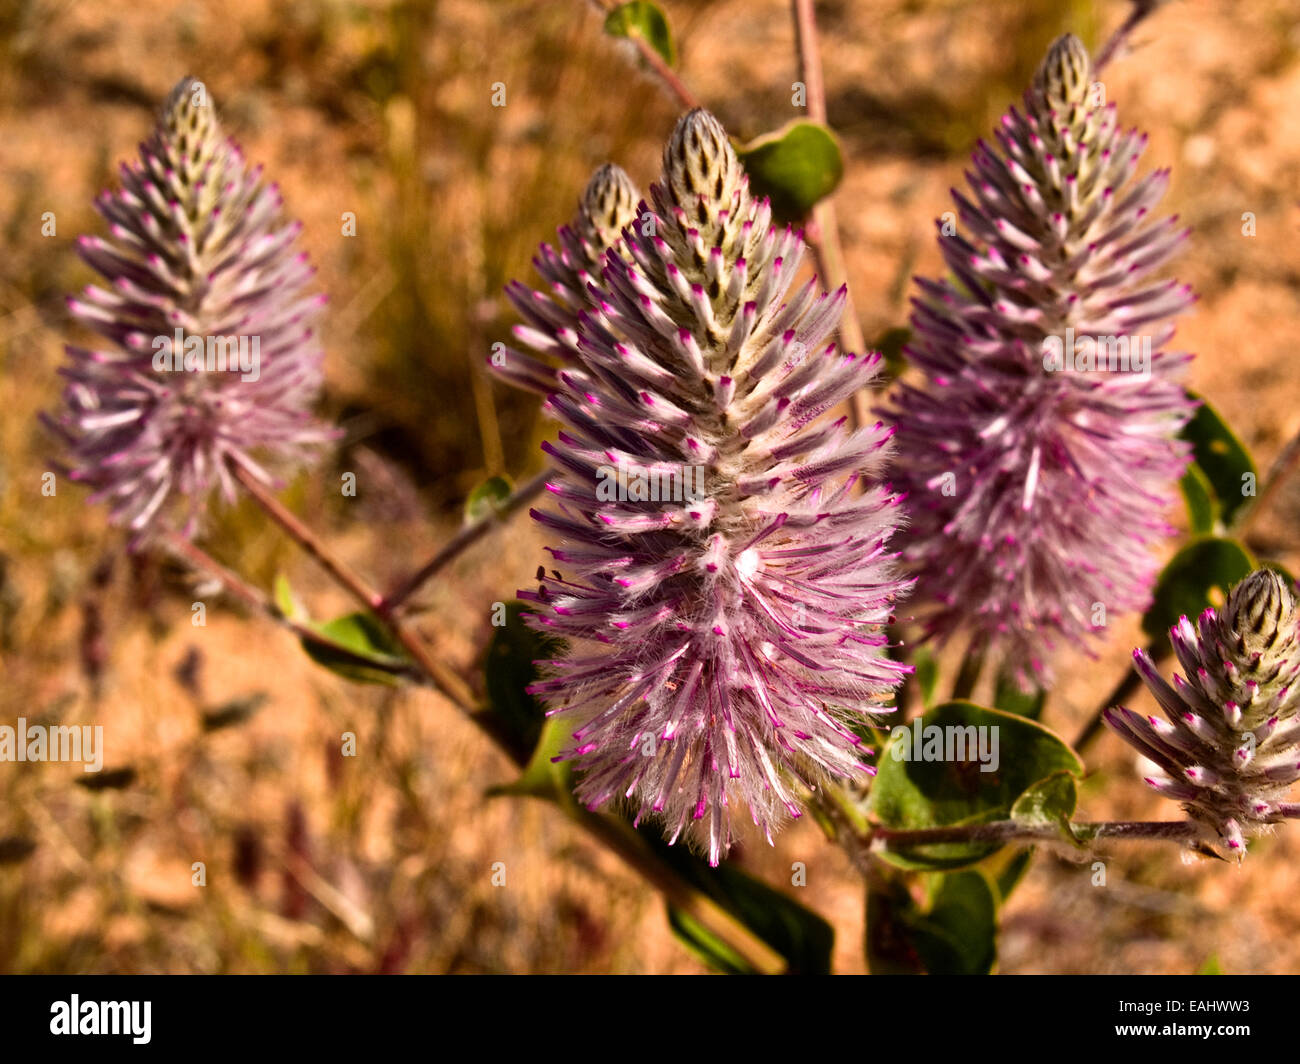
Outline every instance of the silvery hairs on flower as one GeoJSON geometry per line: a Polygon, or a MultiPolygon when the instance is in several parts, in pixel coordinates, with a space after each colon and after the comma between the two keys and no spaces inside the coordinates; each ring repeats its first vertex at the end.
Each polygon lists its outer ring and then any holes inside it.
{"type": "Polygon", "coordinates": [[[1172,686],[1163,679],[1145,651],[1134,651],[1135,667],[1168,719],[1145,717],[1124,707],[1106,710],[1105,721],[1119,735],[1160,768],[1162,774],[1145,779],[1158,792],[1181,802],[1190,819],[1206,828],[1206,841],[1241,860],[1245,853],[1245,840],[1284,818],[1283,801],[1300,772],[1300,618],[1292,592],[1278,572],[1261,568],[1233,588],[1221,610],[1205,609],[1194,626],[1185,616],[1168,633],[1186,678],[1175,674],[1172,686]]]}
{"type": "Polygon", "coordinates": [[[881,356],[840,352],[829,339],[842,311],[846,291],[819,295],[815,277],[786,300],[804,248],[800,233],[772,227],[769,203],[755,200],[726,133],[714,117],[698,109],[681,118],[664,153],[664,174],[603,261],[600,286],[590,285],[571,338],[548,326],[571,360],[559,369],[545,406],[563,426],[555,443],[543,446],[559,471],[548,486],[559,508],[532,515],[556,540],[549,553],[569,575],[541,573],[539,589],[519,594],[533,605],[532,623],[569,642],[569,657],[542,663],[547,675],[532,687],[556,713],[574,714],[573,745],[563,753],[580,770],[576,794],[591,808],[625,800],[640,818],[661,820],[671,843],[687,836],[716,865],[734,840],[733,812],[742,804],[769,841],[785,814],[800,815],[798,786],[868,772],[857,728],[885,709],[906,667],[887,658],[885,628],[896,597],[907,589],[886,546],[898,520],[898,497],[879,481],[891,435],[881,424],[857,431],[821,416],[876,377],[881,356]],[[644,487],[670,484],[687,469],[703,489],[688,497],[644,487]],[[603,491],[618,469],[645,475],[641,490],[603,491]]]}
{"type": "Polygon", "coordinates": [[[907,489],[911,524],[902,553],[917,567],[917,601],[928,605],[927,628],[940,642],[967,628],[1022,679],[1045,674],[1045,660],[1058,642],[1087,649],[1109,616],[1145,607],[1158,568],[1151,546],[1172,531],[1164,517],[1186,464],[1188,447],[1175,437],[1194,409],[1178,382],[1191,355],[1164,350],[1174,331],[1170,319],[1195,301],[1188,287],[1148,276],[1178,249],[1187,235],[1172,218],[1153,223],[1151,213],[1169,182],[1163,169],[1130,185],[1147,137],[1119,130],[1114,104],[1103,104],[1087,52],[1077,38],[1065,35],[1052,46],[1025,97],[1025,113],[1011,109],[995,132],[1001,151],[981,141],[967,176],[975,201],[953,191],[966,238],[941,219],[938,243],[952,278],[918,281],[908,358],[925,376],[917,385],[902,383],[887,417],[898,426],[898,485],[907,489]]]}
{"type": "Polygon", "coordinates": [[[260,167],[249,171],[238,147],[223,134],[203,84],[187,77],[174,88],[137,163],[121,165],[121,191],[102,193],[95,205],[109,226],[110,239],[82,236],[79,253],[106,280],[108,287],[90,286],[67,303],[74,319],[113,343],[111,352],[67,346],[65,409],[46,420],[68,447],[68,475],[97,489],[92,499],[109,501],[114,521],[132,530],[137,541],[178,515],[186,535],[194,534],[213,488],[219,486],[228,500],[235,495],[230,467],[237,464],[267,482],[271,477],[252,456],[259,450],[283,466],[301,463],[315,446],[335,436],[309,413],[320,392],[322,353],[314,324],[325,298],[305,291],[315,271],[291,247],[302,226],[283,222],[278,186],[263,184],[260,167]]]}

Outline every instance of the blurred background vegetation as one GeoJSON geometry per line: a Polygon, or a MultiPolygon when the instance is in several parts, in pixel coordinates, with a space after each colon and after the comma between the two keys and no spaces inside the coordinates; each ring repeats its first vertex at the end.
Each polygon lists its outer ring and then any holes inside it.
{"type": "MultiPolygon", "coordinates": [[[[101,231],[90,202],[144,137],[167,90],[186,73],[206,82],[228,130],[282,187],[329,297],[326,410],[347,432],[334,462],[291,484],[285,498],[381,585],[418,564],[456,527],[467,490],[488,475],[524,476],[540,467],[537,400],[492,385],[480,365],[514,320],[500,290],[569,217],[590,171],[614,159],[645,188],[678,110],[625,43],[603,36],[599,11],[581,0],[303,0],[109,4],[53,0],[0,0],[0,719],[103,724],[112,786],[89,790],[78,766],[0,764],[0,971],[699,971],[666,932],[660,900],[543,806],[481,798],[511,768],[432,694],[354,687],[312,668],[289,636],[221,601],[201,629],[188,624],[191,602],[212,592],[158,557],[126,555],[122,537],[67,483],[50,499],[39,492],[52,450],[34,415],[58,402],[64,295],[92,280],[72,249],[77,234],[101,231]],[[342,732],[355,731],[362,757],[339,756],[342,732]],[[356,499],[336,490],[342,473],[357,473],[356,499]],[[492,862],[507,862],[508,886],[491,886],[492,862]],[[205,862],[207,887],[192,886],[193,862],[205,862]],[[505,83],[506,107],[490,106],[494,83],[505,83]]],[[[1174,166],[1169,206],[1195,229],[1178,271],[1203,297],[1179,338],[1200,355],[1192,376],[1266,465],[1300,424],[1293,341],[1300,323],[1300,57],[1294,0],[1185,0],[1165,8],[1138,33],[1138,50],[1106,73],[1123,121],[1151,131],[1146,166],[1174,166]],[[1241,234],[1245,211],[1256,216],[1256,236],[1241,234]]],[[[1121,0],[826,0],[819,4],[830,122],[842,139],[848,172],[837,196],[851,287],[868,338],[906,322],[909,276],[939,269],[931,229],[975,142],[1020,94],[1048,42],[1067,29],[1096,46],[1127,12],[1121,0]]],[[[1298,842],[1282,835],[1240,869],[1183,867],[1171,851],[1116,851],[1111,890],[1097,893],[1080,867],[1056,858],[1037,863],[1004,919],[1002,971],[1196,971],[1211,955],[1226,971],[1300,970],[1298,842]]],[[[796,117],[789,88],[797,75],[788,5],[782,0],[667,0],[685,80],[737,137],[748,139],[796,117]]],[[[543,554],[523,520],[461,558],[424,596],[426,630],[444,655],[470,670],[487,639],[489,606],[527,584],[543,554]]],[[[782,886],[795,859],[809,866],[801,898],[838,926],[837,968],[861,971],[862,891],[846,860],[804,824],[767,846],[744,846],[736,860],[782,886]]],[[[264,587],[283,571],[319,617],[347,605],[256,513],[241,505],[214,520],[206,545],[264,587]]],[[[1161,815],[1109,737],[1081,807],[1091,815],[1161,815]]],[[[1055,700],[1058,725],[1083,719],[1139,638],[1129,617],[1101,663],[1073,662],[1055,700]]],[[[1295,567],[1300,496],[1292,485],[1255,529],[1260,543],[1295,567]]]]}

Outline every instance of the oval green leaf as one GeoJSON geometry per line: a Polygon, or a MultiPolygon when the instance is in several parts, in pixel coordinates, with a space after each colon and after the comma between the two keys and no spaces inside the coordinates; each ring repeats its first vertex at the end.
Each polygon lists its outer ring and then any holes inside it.
{"type": "Polygon", "coordinates": [[[497,513],[509,500],[513,491],[512,483],[506,478],[501,476],[492,476],[473,489],[467,499],[465,506],[464,519],[466,524],[473,524],[484,518],[497,513]]]}
{"type": "Polygon", "coordinates": [[[1180,486],[1185,502],[1188,514],[1189,530],[1195,535],[1207,534],[1213,531],[1217,523],[1221,518],[1221,507],[1208,478],[1197,463],[1191,463],[1180,482],[1180,486]]]}
{"type": "Polygon", "coordinates": [[[804,119],[799,119],[736,150],[750,178],[750,188],[757,195],[770,198],[774,218],[782,222],[799,222],[806,218],[816,203],[834,191],[843,176],[843,159],[837,140],[827,127],[804,119]]]}
{"type": "MultiPolygon", "coordinates": [[[[966,701],[951,701],[939,705],[908,726],[895,730],[878,760],[878,771],[867,802],[867,813],[888,829],[918,829],[981,823],[1008,818],[1017,799],[1034,784],[1060,770],[1081,777],[1084,767],[1075,752],[1048,728],[1026,718],[966,701]]],[[[926,844],[905,849],[890,846],[881,852],[882,858],[902,868],[939,870],[967,866],[1000,849],[1000,842],[926,844]]]]}
{"type": "MultiPolygon", "coordinates": [[[[761,880],[726,861],[715,869],[681,845],[668,847],[656,825],[643,825],[639,832],[657,858],[731,914],[785,959],[790,974],[830,974],[835,930],[823,917],[761,880]]],[[[692,919],[669,904],[669,922],[675,934],[692,953],[717,970],[731,974],[750,974],[752,969],[692,919]]]]}
{"type": "Polygon", "coordinates": [[[618,5],[607,14],[604,24],[605,32],[613,36],[628,37],[639,37],[645,40],[670,67],[676,64],[675,45],[666,15],[657,5],[646,0],[635,0],[618,5]]]}
{"type": "Polygon", "coordinates": [[[1046,702],[1047,692],[1037,685],[1025,691],[1009,669],[1000,669],[995,681],[994,707],[1033,720],[1040,719],[1046,702]]]}
{"type": "Polygon", "coordinates": [[[565,649],[564,641],[533,630],[524,622],[525,604],[516,600],[504,604],[503,624],[495,626],[483,660],[485,688],[490,709],[497,717],[521,754],[529,754],[535,751],[546,720],[544,705],[526,689],[540,677],[536,662],[560,657],[565,649]]]}
{"type": "Polygon", "coordinates": [[[1192,444],[1195,462],[1211,486],[1225,522],[1230,525],[1238,509],[1254,496],[1258,471],[1247,449],[1214,408],[1201,396],[1189,391],[1188,397],[1200,404],[1195,414],[1182,431],[1181,437],[1192,444]]]}
{"type": "Polygon", "coordinates": [[[1238,541],[1221,537],[1206,536],[1195,540],[1183,547],[1166,566],[1158,578],[1151,606],[1143,617],[1142,629],[1153,642],[1163,646],[1168,640],[1168,630],[1184,616],[1194,620],[1215,598],[1221,603],[1232,586],[1250,573],[1256,566],[1253,556],[1238,541]]]}
{"type": "Polygon", "coordinates": [[[354,612],[324,623],[309,625],[322,639],[301,638],[303,648],[310,658],[323,667],[354,682],[376,684],[397,685],[414,664],[381,622],[370,613],[354,612]]]}
{"type": "Polygon", "coordinates": [[[929,910],[921,910],[906,891],[896,885],[870,890],[867,905],[867,957],[872,974],[982,975],[991,972],[997,960],[997,895],[987,878],[977,870],[968,870],[933,877],[929,910]]]}

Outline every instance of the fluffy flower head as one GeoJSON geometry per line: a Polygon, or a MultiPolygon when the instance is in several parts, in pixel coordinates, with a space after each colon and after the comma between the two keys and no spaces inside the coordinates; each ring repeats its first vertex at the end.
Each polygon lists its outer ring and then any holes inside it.
{"type": "Polygon", "coordinates": [[[252,455],[258,451],[289,465],[334,434],[308,413],[320,390],[322,352],[313,325],[324,299],[306,291],[314,271],[292,247],[301,225],[283,222],[278,187],[263,183],[260,169],[249,171],[238,147],[222,133],[204,84],[187,78],[175,87],[135,165],[122,164],[120,192],[104,192],[95,205],[109,225],[109,239],[84,235],[79,241],[80,255],[103,276],[106,287],[93,285],[67,303],[73,318],[111,343],[109,351],[67,347],[65,409],[47,421],[67,444],[69,475],[98,489],[94,498],[110,502],[114,520],[140,536],[178,516],[192,533],[215,486],[234,496],[230,467],[237,463],[263,479],[270,479],[252,455]]]}
{"type": "Polygon", "coordinates": [[[1205,609],[1194,626],[1185,616],[1169,633],[1184,675],[1167,684],[1144,651],[1135,651],[1136,668],[1168,719],[1144,716],[1122,707],[1106,711],[1109,726],[1164,772],[1145,781],[1157,791],[1181,802],[1190,819],[1206,828],[1207,841],[1240,859],[1245,854],[1245,838],[1288,815],[1283,800],[1300,774],[1300,617],[1292,592],[1277,571],[1261,568],[1233,588],[1221,610],[1205,609]]]}
{"type": "Polygon", "coordinates": [[[558,471],[549,486],[557,507],[533,515],[553,536],[556,570],[523,596],[536,604],[535,623],[570,642],[570,656],[546,663],[550,675],[534,687],[555,713],[572,714],[579,797],[593,808],[611,801],[629,801],[638,817],[658,817],[673,841],[688,832],[716,864],[733,840],[733,814],[745,808],[768,838],[785,813],[799,814],[798,785],[865,772],[863,743],[854,729],[885,708],[904,668],[885,656],[884,625],[904,584],[886,547],[898,518],[897,497],[878,481],[890,435],[880,424],[856,432],[821,416],[876,376],[880,359],[840,351],[829,339],[842,310],[845,292],[819,293],[814,280],[790,293],[803,249],[801,234],[773,227],[768,203],[756,200],[723,128],[701,109],[682,118],[664,152],[663,175],[605,259],[576,316],[572,345],[551,330],[572,357],[557,372],[546,406],[563,428],[547,449],[558,471]]]}
{"type": "Polygon", "coordinates": [[[1043,674],[1050,651],[1060,642],[1086,648],[1108,617],[1145,607],[1158,568],[1152,545],[1171,531],[1164,517],[1186,463],[1187,447],[1175,437],[1193,409],[1178,381],[1189,356],[1165,350],[1174,330],[1169,320],[1194,300],[1187,286],[1150,277],[1187,236],[1172,219],[1152,221],[1152,212],[1168,183],[1168,170],[1133,179],[1147,137],[1121,129],[1080,41],[1068,35],[1053,44],[1025,98],[1024,113],[1012,108],[996,131],[997,146],[980,142],[967,177],[974,199],[953,191],[965,236],[942,220],[939,242],[951,279],[919,280],[908,356],[925,380],[902,386],[890,416],[898,428],[899,484],[908,490],[912,524],[903,552],[918,570],[918,599],[928,605],[927,627],[941,641],[965,627],[1020,675],[1043,674]]]}

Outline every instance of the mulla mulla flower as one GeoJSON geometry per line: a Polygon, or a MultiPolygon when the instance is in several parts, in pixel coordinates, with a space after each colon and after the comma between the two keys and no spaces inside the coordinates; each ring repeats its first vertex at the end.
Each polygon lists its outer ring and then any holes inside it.
{"type": "Polygon", "coordinates": [[[1170,319],[1195,301],[1189,287],[1149,276],[1184,242],[1175,218],[1152,222],[1152,212],[1169,182],[1164,169],[1131,183],[1147,137],[1119,130],[1114,104],[1104,106],[1087,51],[1074,36],[1064,36],[1052,46],[1025,97],[1025,111],[1010,110],[995,133],[1001,150],[980,141],[967,176],[975,201],[953,192],[968,239],[942,221],[939,245],[951,274],[944,280],[919,279],[908,358],[926,377],[918,386],[902,384],[889,417],[898,427],[898,485],[908,490],[911,524],[903,556],[917,566],[917,600],[929,605],[927,628],[941,642],[963,628],[1023,681],[1046,674],[1046,659],[1058,641],[1086,647],[1110,615],[1145,607],[1157,568],[1152,545],[1172,531],[1164,518],[1187,462],[1187,446],[1176,438],[1193,409],[1178,381],[1191,356],[1164,350],[1174,331],[1170,319]]]}
{"type": "Polygon", "coordinates": [[[1300,774],[1300,614],[1285,580],[1272,569],[1259,569],[1233,588],[1221,610],[1205,609],[1194,626],[1185,616],[1169,633],[1186,678],[1175,674],[1172,686],[1162,678],[1146,652],[1135,651],[1136,668],[1168,719],[1146,717],[1122,707],[1105,711],[1108,725],[1163,771],[1145,781],[1162,794],[1181,802],[1190,819],[1205,829],[1206,841],[1242,859],[1247,838],[1296,812],[1283,800],[1300,774]]]}
{"type": "Polygon", "coordinates": [[[568,641],[568,656],[543,663],[547,675],[530,689],[575,721],[572,745],[561,754],[580,770],[576,793],[590,808],[626,800],[638,818],[659,819],[671,842],[690,837],[716,865],[734,840],[734,815],[745,808],[768,840],[785,814],[799,815],[800,788],[868,771],[857,729],[885,709],[905,667],[887,657],[884,626],[906,585],[887,546],[899,516],[898,497],[879,481],[891,435],[881,424],[855,431],[822,415],[875,378],[880,358],[844,352],[827,341],[842,312],[846,291],[818,294],[815,278],[786,299],[804,249],[800,233],[772,226],[769,204],[755,199],[723,127],[705,111],[684,115],[666,148],[662,177],[587,290],[588,308],[576,312],[570,363],[558,369],[546,406],[562,426],[556,443],[545,445],[558,471],[549,486],[558,508],[532,515],[555,539],[550,555],[568,574],[542,572],[538,589],[519,593],[533,605],[532,623],[568,641]]]}
{"type": "MultiPolygon", "coordinates": [[[[558,249],[543,243],[532,264],[549,286],[551,294],[533,290],[517,280],[507,286],[506,293],[527,324],[514,327],[515,337],[534,351],[571,365],[577,361],[578,325],[577,315],[593,305],[589,286],[599,282],[602,261],[608,248],[619,246],[622,229],[634,220],[640,193],[626,173],[615,164],[605,164],[592,175],[571,223],[557,230],[558,249]]],[[[547,395],[556,388],[555,368],[543,361],[507,348],[494,358],[494,368],[506,381],[547,395]]]]}
{"type": "Polygon", "coordinates": [[[73,318],[113,343],[111,352],[69,346],[64,410],[45,420],[67,445],[69,477],[95,487],[94,498],[110,502],[113,519],[141,538],[176,517],[187,536],[194,533],[214,486],[234,497],[233,465],[265,481],[271,477],[252,455],[259,451],[285,465],[300,462],[312,448],[335,435],[309,414],[321,386],[322,351],[313,325],[324,299],[305,290],[314,273],[304,254],[291,250],[301,225],[283,222],[278,187],[262,183],[260,168],[249,171],[238,147],[222,133],[203,83],[187,78],[174,88],[136,164],[121,166],[121,191],[101,195],[95,206],[108,223],[110,238],[82,237],[78,246],[83,259],[102,275],[108,287],[89,286],[68,304],[73,318]]]}

